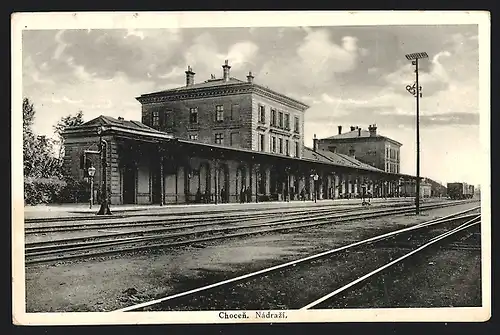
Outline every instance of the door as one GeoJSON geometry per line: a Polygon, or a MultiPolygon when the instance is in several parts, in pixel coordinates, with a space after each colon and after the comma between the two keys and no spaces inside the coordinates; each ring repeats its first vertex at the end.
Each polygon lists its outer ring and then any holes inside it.
{"type": "Polygon", "coordinates": [[[135,201],[136,175],[136,171],[135,167],[131,166],[127,166],[124,168],[123,177],[123,203],[126,204],[133,204],[137,201],[135,201]]]}
{"type": "Polygon", "coordinates": [[[160,204],[161,202],[161,177],[160,168],[158,167],[153,169],[152,174],[152,203],[155,204],[160,204]]]}

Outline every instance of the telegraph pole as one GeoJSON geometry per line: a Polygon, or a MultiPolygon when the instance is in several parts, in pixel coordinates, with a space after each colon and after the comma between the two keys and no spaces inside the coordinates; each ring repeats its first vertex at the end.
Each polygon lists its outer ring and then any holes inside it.
{"type": "Polygon", "coordinates": [[[418,69],[419,59],[428,58],[427,52],[420,52],[418,53],[406,54],[405,56],[408,60],[412,60],[412,63],[415,67],[415,75],[416,81],[413,86],[407,85],[406,89],[408,92],[416,97],[416,149],[417,153],[416,158],[416,190],[415,199],[416,211],[416,215],[419,215],[420,211],[420,144],[419,109],[419,100],[422,95],[421,90],[421,86],[419,86],[418,73],[418,69]]]}

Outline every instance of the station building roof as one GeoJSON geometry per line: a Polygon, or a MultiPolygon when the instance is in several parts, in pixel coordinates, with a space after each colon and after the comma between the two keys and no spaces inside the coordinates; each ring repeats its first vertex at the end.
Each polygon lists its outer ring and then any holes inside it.
{"type": "Polygon", "coordinates": [[[369,165],[359,161],[354,158],[347,155],[340,154],[325,150],[319,149],[318,148],[315,152],[312,148],[304,147],[303,155],[303,159],[315,161],[320,161],[325,163],[330,164],[361,169],[368,170],[376,172],[385,172],[381,170],[369,165]]]}
{"type": "MultiPolygon", "coordinates": [[[[63,133],[69,135],[84,136],[90,133],[95,133],[97,127],[102,127],[114,133],[124,135],[132,135],[138,140],[142,139],[147,140],[154,140],[158,142],[175,142],[193,147],[204,148],[211,150],[222,150],[227,152],[242,153],[250,154],[256,156],[265,156],[283,159],[298,161],[312,162],[340,167],[372,172],[387,175],[396,176],[396,174],[389,173],[364,163],[350,156],[329,151],[317,149],[316,151],[308,147],[304,147],[302,158],[291,157],[273,153],[256,151],[248,149],[238,148],[215,144],[204,143],[192,140],[182,139],[176,138],[170,134],[154,129],[138,121],[129,121],[102,115],[79,126],[69,128],[63,133]]],[[[399,174],[397,176],[414,178],[414,176],[399,174]]]]}
{"type": "Polygon", "coordinates": [[[359,128],[354,130],[328,137],[321,139],[322,140],[365,140],[368,138],[374,138],[382,140],[386,140],[392,142],[393,142],[401,146],[402,145],[401,143],[390,138],[379,134],[375,134],[371,135],[369,130],[362,129],[359,128]]]}

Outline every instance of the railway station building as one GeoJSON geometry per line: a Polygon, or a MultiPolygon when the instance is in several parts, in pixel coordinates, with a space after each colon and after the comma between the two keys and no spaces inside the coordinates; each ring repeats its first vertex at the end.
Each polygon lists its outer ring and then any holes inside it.
{"type": "MultiPolygon", "coordinates": [[[[377,128],[376,123],[368,126],[368,130],[362,128],[358,126],[351,126],[348,132],[342,132],[342,126],[338,126],[338,134],[333,136],[318,140],[318,145],[321,149],[343,154],[353,157],[364,163],[389,173],[400,174],[400,149],[402,144],[395,140],[377,133],[377,128]]],[[[398,196],[402,189],[400,184],[390,183],[388,192],[393,196],[398,196]]]]}
{"type": "Polygon", "coordinates": [[[80,126],[67,129],[63,135],[65,148],[64,168],[66,175],[79,179],[86,178],[86,170],[79,162],[84,152],[87,161],[97,169],[94,179],[96,191],[105,180],[111,204],[148,204],[282,201],[343,198],[367,196],[388,196],[391,186],[413,178],[384,170],[363,162],[352,155],[322,149],[316,138],[312,149],[304,146],[304,117],[308,105],[255,83],[253,75],[249,73],[245,82],[230,76],[230,66],[226,60],[221,78],[212,78],[199,84],[195,83],[193,69],[189,67],[186,72],[186,85],[180,88],[144,94],[136,98],[142,105],[142,122],[104,116],[91,120],[80,126]],[[107,149],[98,154],[100,140],[105,140],[107,149]],[[102,175],[102,161],[107,175],[102,175]]]}

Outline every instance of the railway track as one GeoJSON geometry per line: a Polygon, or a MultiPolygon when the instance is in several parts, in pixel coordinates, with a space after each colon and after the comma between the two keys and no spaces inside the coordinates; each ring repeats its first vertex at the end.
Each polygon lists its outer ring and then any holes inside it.
{"type": "MultiPolygon", "coordinates": [[[[309,211],[286,218],[274,218],[254,220],[247,225],[241,218],[216,224],[212,222],[179,227],[169,227],[141,232],[142,236],[127,237],[127,234],[137,234],[137,232],[129,233],[118,233],[89,237],[81,237],[57,240],[26,243],[25,248],[25,264],[31,264],[62,261],[73,259],[84,258],[152,249],[173,247],[206,242],[219,239],[239,237],[250,235],[289,230],[339,222],[365,219],[389,215],[409,213],[414,210],[413,205],[401,208],[386,208],[374,210],[349,212],[343,209],[339,215],[339,210],[320,211],[313,214],[309,211]],[[208,225],[211,226],[207,229],[198,229],[208,225]]],[[[451,206],[447,204],[435,204],[423,206],[422,210],[451,206]]]]}
{"type": "MultiPolygon", "coordinates": [[[[36,218],[27,218],[24,220],[26,224],[30,224],[60,222],[83,221],[95,221],[110,220],[129,218],[136,218],[152,216],[155,217],[162,217],[166,218],[170,216],[174,216],[183,217],[197,215],[211,215],[218,214],[222,216],[226,215],[237,215],[242,209],[236,206],[232,208],[219,209],[202,212],[192,212],[188,211],[184,212],[167,213],[153,209],[147,211],[141,210],[130,210],[125,213],[117,213],[111,216],[97,216],[91,213],[85,215],[62,217],[36,218]]],[[[330,208],[333,206],[359,206],[359,203],[337,204],[318,204],[313,206],[307,205],[298,202],[292,207],[259,208],[245,209],[248,211],[253,213],[264,212],[276,212],[285,208],[290,211],[299,210],[321,209],[326,207],[330,208]]],[[[378,205],[387,205],[389,202],[397,205],[414,203],[413,199],[402,199],[404,200],[390,201],[391,202],[374,201],[371,203],[378,205]]],[[[449,200],[439,200],[436,202],[446,202],[449,200]]]]}
{"type": "MultiPolygon", "coordinates": [[[[194,223],[200,225],[209,225],[212,223],[228,222],[227,223],[251,220],[275,216],[284,216],[283,211],[270,210],[270,211],[252,213],[227,213],[224,215],[215,215],[207,216],[207,213],[200,215],[195,215],[188,217],[168,214],[164,215],[156,215],[152,218],[147,216],[141,217],[133,217],[104,218],[97,222],[94,220],[84,220],[76,219],[70,223],[60,224],[56,221],[44,225],[36,224],[29,224],[25,226],[25,234],[29,235],[34,234],[42,234],[56,232],[68,232],[86,230],[94,230],[114,228],[124,228],[129,227],[138,228],[159,226],[186,225],[194,223]]],[[[359,211],[359,205],[352,208],[332,208],[330,207],[301,209],[292,209],[285,215],[297,215],[315,213],[327,213],[359,211]]],[[[374,205],[373,208],[379,208],[400,207],[403,205],[399,204],[390,204],[374,205]]]]}
{"type": "Polygon", "coordinates": [[[469,230],[478,228],[480,221],[480,214],[470,213],[475,209],[471,209],[387,233],[286,263],[274,266],[233,278],[220,281],[157,299],[136,304],[112,312],[182,310],[258,310],[323,308],[340,293],[344,293],[366,280],[415,255],[432,246],[440,245],[446,240],[465,233],[471,234],[469,230]],[[392,251],[374,259],[372,268],[363,270],[360,276],[359,271],[344,272],[340,270],[349,258],[355,256],[374,257],[374,248],[378,248],[380,243],[386,243],[389,239],[396,243],[413,240],[413,247],[410,252],[405,248],[401,249],[396,247],[392,251]],[[339,273],[344,274],[343,278],[339,273]]]}

